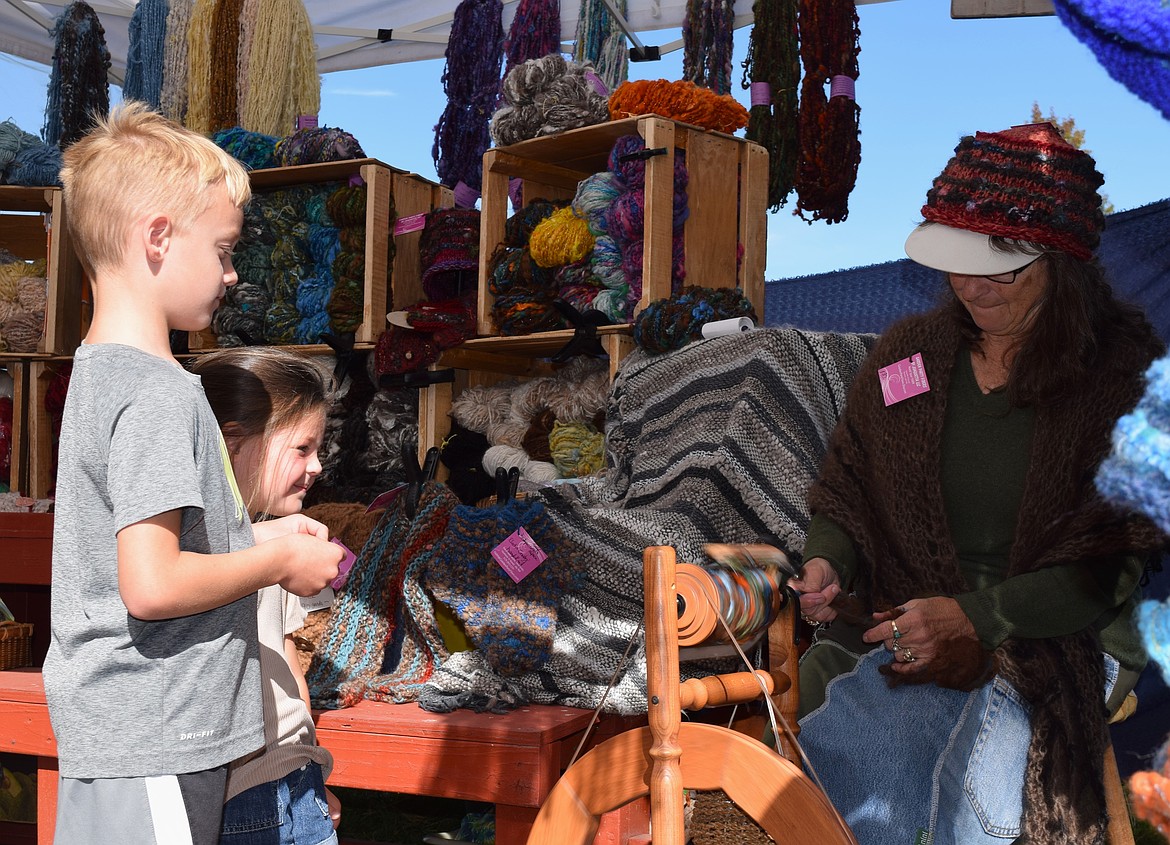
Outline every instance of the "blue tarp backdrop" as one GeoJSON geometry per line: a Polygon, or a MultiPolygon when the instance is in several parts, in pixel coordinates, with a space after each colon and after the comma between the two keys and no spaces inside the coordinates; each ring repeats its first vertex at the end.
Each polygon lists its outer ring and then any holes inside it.
{"type": "MultiPolygon", "coordinates": [[[[881,332],[898,318],[932,308],[946,288],[942,274],[906,259],[858,268],[768,282],[765,287],[765,325],[772,326],[786,325],[821,331],[881,332]]],[[[1097,253],[1119,297],[1143,307],[1164,341],[1170,342],[1170,198],[1110,216],[1097,253]]]]}

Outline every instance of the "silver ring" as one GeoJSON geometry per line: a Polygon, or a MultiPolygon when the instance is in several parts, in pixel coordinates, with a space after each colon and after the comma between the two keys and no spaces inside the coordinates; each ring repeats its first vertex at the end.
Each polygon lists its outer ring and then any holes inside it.
{"type": "Polygon", "coordinates": [[[895,620],[891,620],[891,624],[893,633],[893,639],[896,640],[900,639],[904,634],[899,630],[895,620]]]}
{"type": "Polygon", "coordinates": [[[916,659],[909,648],[902,647],[902,657],[904,658],[904,662],[908,663],[912,662],[916,659]]]}

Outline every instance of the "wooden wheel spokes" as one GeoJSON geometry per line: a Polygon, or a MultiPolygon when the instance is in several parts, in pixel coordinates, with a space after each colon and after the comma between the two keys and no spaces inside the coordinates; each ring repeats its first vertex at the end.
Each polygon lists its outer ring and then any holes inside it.
{"type": "MultiPolygon", "coordinates": [[[[682,752],[679,762],[683,787],[707,791],[719,789],[778,842],[788,845],[856,845],[856,840],[822,793],[796,766],[751,737],[720,727],[698,723],[685,723],[679,726],[678,739],[682,752]]],[[[648,776],[653,764],[650,752],[654,739],[649,727],[627,732],[604,742],[579,759],[555,785],[538,815],[528,841],[529,845],[589,845],[598,829],[599,816],[649,794],[648,776]]]]}

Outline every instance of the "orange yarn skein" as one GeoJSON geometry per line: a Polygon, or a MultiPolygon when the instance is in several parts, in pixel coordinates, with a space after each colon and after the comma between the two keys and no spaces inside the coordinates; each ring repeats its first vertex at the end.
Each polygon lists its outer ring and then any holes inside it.
{"type": "Polygon", "coordinates": [[[721,95],[688,81],[671,81],[661,79],[623,82],[611,95],[609,101],[609,112],[611,121],[646,114],[654,114],[707,129],[731,134],[747,125],[749,117],[747,109],[730,95],[721,95]]]}

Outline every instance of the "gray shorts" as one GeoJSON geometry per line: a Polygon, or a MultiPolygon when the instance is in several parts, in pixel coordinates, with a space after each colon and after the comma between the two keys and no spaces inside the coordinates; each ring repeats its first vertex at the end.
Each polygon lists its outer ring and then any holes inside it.
{"type": "Polygon", "coordinates": [[[215,769],[187,774],[144,777],[87,779],[59,778],[54,844],[62,845],[218,845],[227,774],[227,766],[215,769]]]}

